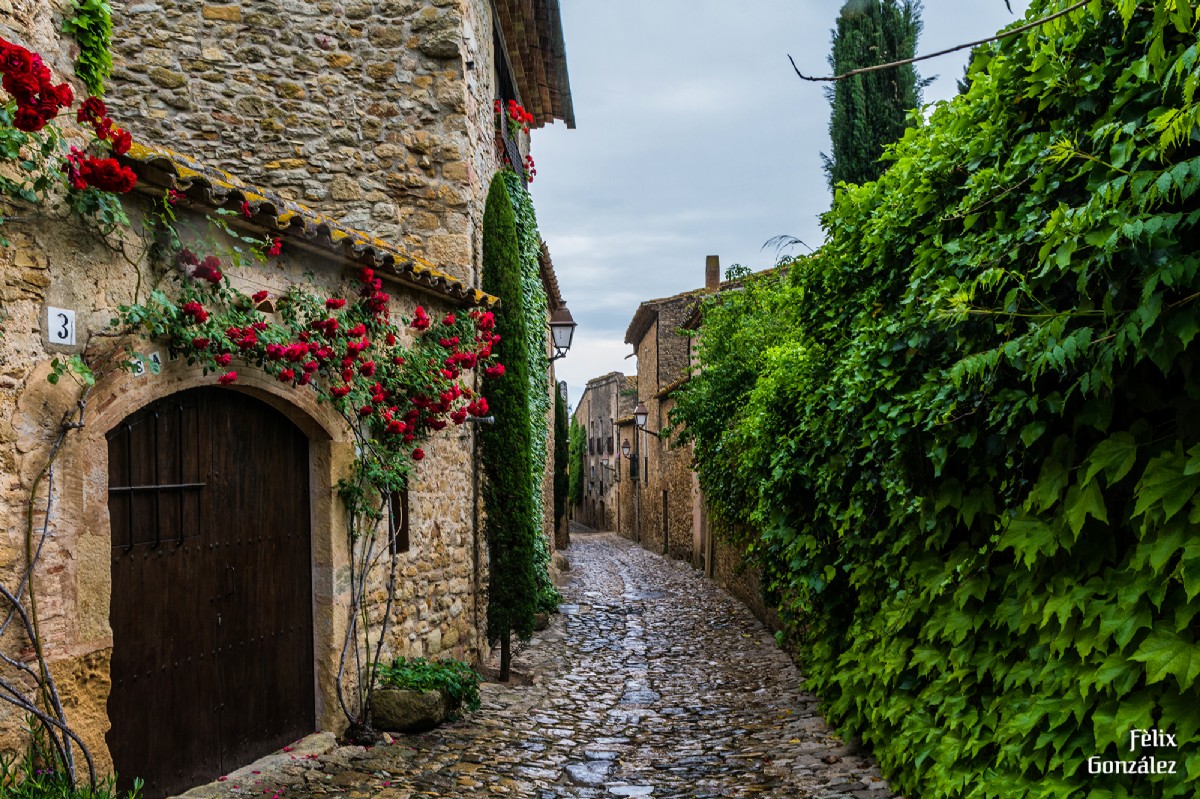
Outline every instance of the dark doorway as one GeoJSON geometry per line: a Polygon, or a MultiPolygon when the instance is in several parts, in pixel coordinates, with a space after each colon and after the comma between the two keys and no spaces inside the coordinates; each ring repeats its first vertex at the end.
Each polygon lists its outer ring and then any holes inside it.
{"type": "Polygon", "coordinates": [[[146,781],[145,799],[158,799],[210,780],[313,731],[315,724],[308,439],[290,420],[266,404],[236,391],[204,388],[174,394],[134,413],[109,433],[109,505],[112,535],[112,592],[110,618],[113,634],[108,744],[123,787],[139,777],[146,781]]]}

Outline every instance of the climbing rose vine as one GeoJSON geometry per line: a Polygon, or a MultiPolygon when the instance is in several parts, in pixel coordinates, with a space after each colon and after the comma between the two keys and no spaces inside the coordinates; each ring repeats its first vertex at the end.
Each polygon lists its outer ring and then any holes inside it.
{"type": "Polygon", "coordinates": [[[51,72],[40,55],[0,37],[0,85],[10,98],[0,104],[0,163],[12,164],[17,169],[0,176],[0,195],[28,203],[38,203],[57,190],[65,189],[68,205],[81,216],[93,218],[104,233],[129,222],[116,196],[131,191],[138,182],[133,171],[116,160],[131,148],[132,135],[114,125],[101,99],[89,96],[80,105],[75,119],[90,135],[84,146],[67,146],[54,122],[75,101],[74,93],[67,83],[54,84],[51,72]]]}
{"type": "Polygon", "coordinates": [[[217,256],[201,257],[185,247],[176,254],[178,293],[173,299],[161,290],[152,292],[148,303],[123,307],[112,325],[143,329],[151,337],[165,338],[172,353],[219,375],[219,384],[237,383],[245,367],[260,369],[286,385],[311,388],[352,423],[369,427],[376,457],[369,482],[381,492],[403,488],[412,462],[425,456],[418,445],[432,433],[488,413],[487,399],[463,384],[462,375],[483,365],[487,379],[500,379],[504,367],[495,361],[494,349],[500,342],[492,312],[483,310],[435,315],[418,305],[410,318],[397,325],[390,312],[390,297],[382,288],[382,281],[370,267],[361,271],[357,290],[351,297],[323,296],[308,287],[295,287],[273,299],[267,290],[248,295],[230,286],[217,256]]]}

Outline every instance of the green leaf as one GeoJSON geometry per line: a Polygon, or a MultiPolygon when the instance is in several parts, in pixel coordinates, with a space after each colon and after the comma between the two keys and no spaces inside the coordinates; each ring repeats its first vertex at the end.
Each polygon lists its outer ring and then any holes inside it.
{"type": "Polygon", "coordinates": [[[1046,510],[1058,502],[1061,495],[1067,484],[1069,475],[1065,467],[1056,458],[1048,458],[1044,463],[1038,480],[1028,496],[1033,508],[1038,511],[1046,510]]]}
{"type": "Polygon", "coordinates": [[[1068,492],[1065,504],[1065,516],[1069,526],[1076,537],[1082,529],[1087,516],[1091,516],[1102,522],[1107,523],[1108,519],[1104,500],[1100,490],[1098,482],[1094,480],[1086,483],[1082,489],[1077,485],[1072,486],[1068,492]]]}
{"type": "Polygon", "coordinates": [[[1129,432],[1119,432],[1098,444],[1087,459],[1087,468],[1084,480],[1090,482],[1099,472],[1103,471],[1108,484],[1111,485],[1124,477],[1135,465],[1137,453],[1137,443],[1129,432]]]}
{"type": "Polygon", "coordinates": [[[1137,500],[1132,516],[1141,516],[1156,505],[1161,505],[1165,519],[1169,519],[1177,513],[1192,499],[1200,485],[1200,473],[1186,474],[1185,470],[1189,465],[1181,452],[1167,454],[1151,460],[1146,469],[1135,491],[1137,500]]]}
{"type": "Polygon", "coordinates": [[[1169,675],[1174,676],[1182,689],[1189,690],[1200,673],[1200,648],[1195,643],[1190,632],[1180,634],[1163,627],[1156,627],[1147,637],[1132,655],[1131,659],[1145,664],[1147,682],[1151,684],[1161,681],[1169,675]]]}

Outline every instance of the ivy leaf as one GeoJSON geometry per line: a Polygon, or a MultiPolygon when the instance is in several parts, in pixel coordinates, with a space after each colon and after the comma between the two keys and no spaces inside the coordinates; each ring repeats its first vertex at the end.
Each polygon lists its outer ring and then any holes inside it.
{"type": "Polygon", "coordinates": [[[1174,676],[1182,689],[1188,690],[1200,674],[1200,648],[1195,643],[1190,633],[1178,634],[1162,626],[1153,630],[1131,656],[1131,659],[1146,664],[1146,683],[1155,683],[1164,680],[1168,674],[1174,676]]]}
{"type": "Polygon", "coordinates": [[[1082,529],[1087,516],[1091,516],[1104,523],[1108,521],[1105,504],[1097,481],[1091,480],[1082,489],[1077,485],[1072,486],[1068,492],[1065,503],[1065,516],[1073,534],[1077,537],[1082,529]]]}
{"type": "Polygon", "coordinates": [[[1100,616],[1101,620],[1100,633],[1102,637],[1111,637],[1120,649],[1126,647],[1139,630],[1151,626],[1150,614],[1147,608],[1139,605],[1136,609],[1114,603],[1105,606],[1100,616]]]}
{"type": "Polygon", "coordinates": [[[1146,469],[1135,491],[1137,501],[1132,516],[1142,515],[1156,505],[1161,504],[1165,519],[1169,519],[1181,510],[1192,498],[1200,484],[1200,473],[1186,475],[1185,470],[1187,465],[1183,453],[1176,451],[1151,460],[1146,469]]]}
{"type": "Polygon", "coordinates": [[[1093,450],[1088,459],[1088,466],[1084,480],[1090,482],[1098,472],[1104,471],[1107,482],[1110,486],[1124,477],[1136,463],[1137,443],[1129,432],[1119,432],[1098,444],[1093,450]]]}
{"type": "Polygon", "coordinates": [[[1068,473],[1065,467],[1055,458],[1048,458],[1044,463],[1038,480],[1029,495],[1029,500],[1032,504],[1033,509],[1040,511],[1053,506],[1058,500],[1068,481],[1068,473]]]}

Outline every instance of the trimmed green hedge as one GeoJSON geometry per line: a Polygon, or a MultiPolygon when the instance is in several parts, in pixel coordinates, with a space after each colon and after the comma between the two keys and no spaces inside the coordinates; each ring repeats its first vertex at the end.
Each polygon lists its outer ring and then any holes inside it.
{"type": "MultiPolygon", "coordinates": [[[[1098,0],[1082,10],[978,51],[966,94],[939,108],[893,148],[893,165],[877,182],[839,192],[824,221],[829,241],[819,252],[708,303],[701,345],[702,374],[683,389],[675,418],[694,439],[702,486],[717,514],[752,531],[744,540],[792,634],[802,666],[833,724],[868,741],[897,790],[926,799],[945,797],[1192,797],[1200,770],[1200,631],[1200,254],[1196,248],[1200,177],[1197,16],[1184,4],[1098,0]],[[1134,761],[1149,756],[1175,762],[1175,775],[1089,774],[1089,759],[1134,761]],[[1131,748],[1131,730],[1156,728],[1176,737],[1178,748],[1131,748]]],[[[1067,5],[1034,0],[1030,19],[1067,5]]]]}

